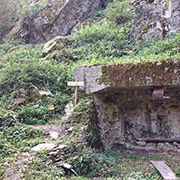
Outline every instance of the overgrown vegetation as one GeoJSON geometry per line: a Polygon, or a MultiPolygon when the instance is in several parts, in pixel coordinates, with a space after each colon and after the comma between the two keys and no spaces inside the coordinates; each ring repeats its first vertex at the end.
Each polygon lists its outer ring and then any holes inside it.
{"type": "MultiPolygon", "coordinates": [[[[73,70],[75,66],[127,62],[157,60],[165,60],[168,58],[180,59],[180,32],[160,40],[154,39],[143,41],[132,41],[130,37],[131,35],[131,18],[134,12],[128,8],[128,1],[120,1],[116,0],[108,4],[107,9],[96,12],[92,18],[90,18],[78,28],[75,35],[69,36],[70,43],[65,44],[55,51],[49,53],[55,53],[51,56],[44,58],[42,54],[42,44],[38,45],[25,44],[21,42],[6,42],[0,45],[0,143],[0,166],[2,167],[9,157],[13,157],[16,153],[23,152],[27,152],[34,146],[39,143],[43,142],[43,134],[37,130],[32,129],[29,125],[42,124],[46,124],[58,119],[63,115],[65,106],[71,99],[73,95],[73,88],[67,87],[67,81],[73,80],[73,70]],[[29,96],[30,87],[34,87],[33,95],[37,95],[35,100],[29,96]],[[42,97],[38,94],[40,90],[51,93],[42,97]]],[[[79,175],[86,176],[91,179],[95,177],[118,179],[160,179],[156,171],[155,171],[148,165],[149,159],[135,156],[130,156],[123,152],[116,152],[112,151],[104,152],[100,152],[95,149],[100,144],[95,109],[91,106],[92,101],[86,98],[75,108],[75,112],[65,125],[68,128],[74,126],[73,130],[71,134],[64,134],[62,138],[57,141],[57,144],[67,144],[74,148],[79,143],[85,143],[77,147],[75,152],[73,152],[72,157],[68,157],[67,162],[72,164],[79,175]],[[93,115],[90,118],[89,114],[93,115]],[[87,122],[89,123],[86,129],[87,122]]],[[[63,179],[57,168],[50,167],[45,163],[47,159],[46,154],[44,159],[40,158],[33,161],[30,165],[30,170],[25,168],[24,173],[31,179],[63,179]]],[[[174,168],[178,177],[180,173],[178,168],[174,168]]],[[[0,178],[3,173],[3,169],[0,169],[0,178]]],[[[172,167],[177,167],[178,162],[172,167]]],[[[74,180],[78,177],[70,177],[74,180]]],[[[104,1],[106,6],[108,1],[104,1]]],[[[78,179],[87,179],[80,177],[78,179]]],[[[82,95],[81,99],[85,98],[82,95]]],[[[168,160],[169,164],[172,161],[168,160]]]]}
{"type": "MultiPolygon", "coordinates": [[[[57,62],[49,60],[44,60],[41,56],[41,46],[34,46],[28,45],[22,46],[17,46],[14,51],[5,53],[7,44],[6,44],[2,53],[3,57],[1,60],[0,65],[1,69],[0,84],[3,84],[4,89],[0,95],[1,99],[0,106],[1,104],[2,109],[11,110],[15,110],[17,116],[19,116],[21,122],[24,122],[30,124],[37,124],[39,119],[40,122],[46,122],[52,117],[53,113],[57,114],[63,114],[64,107],[67,102],[71,96],[71,89],[66,86],[67,81],[72,79],[72,70],[70,66],[66,64],[58,64],[57,62]],[[19,89],[27,89],[31,84],[41,90],[45,90],[51,92],[50,96],[40,98],[38,102],[32,102],[26,97],[26,101],[22,104],[25,106],[20,106],[16,107],[12,105],[12,99],[17,98],[19,89]],[[48,107],[53,105],[54,111],[52,112],[48,107]],[[38,107],[34,106],[38,104],[38,107]]],[[[18,95],[23,97],[23,94],[18,95]]],[[[31,92],[35,94],[37,92],[31,92]]]]}
{"type": "MultiPolygon", "coordinates": [[[[64,61],[65,58],[69,62],[76,61],[75,66],[85,65],[100,64],[104,64],[118,62],[127,62],[155,60],[163,60],[169,58],[173,58],[180,59],[179,41],[180,37],[180,32],[169,36],[163,39],[152,38],[146,41],[140,40],[134,41],[131,37],[132,24],[131,23],[131,17],[134,13],[132,9],[128,9],[128,1],[121,2],[116,0],[109,4],[105,10],[106,11],[100,11],[92,17],[93,21],[90,19],[85,23],[77,30],[75,35],[66,38],[70,39],[71,43],[66,46],[62,49],[60,47],[58,54],[54,51],[50,57],[53,57],[54,53],[57,55],[55,59],[58,59],[58,61],[64,61]]],[[[58,51],[58,48],[55,50],[58,51]]]]}

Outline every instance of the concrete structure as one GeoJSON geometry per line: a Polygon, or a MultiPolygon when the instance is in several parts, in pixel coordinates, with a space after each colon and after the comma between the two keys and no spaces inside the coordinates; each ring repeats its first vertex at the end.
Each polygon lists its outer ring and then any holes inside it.
{"type": "Polygon", "coordinates": [[[176,152],[180,153],[180,75],[180,60],[166,60],[166,61],[125,64],[119,64],[107,66],[102,66],[80,67],[75,69],[75,77],[77,81],[84,81],[85,85],[84,90],[89,94],[93,94],[98,113],[99,125],[101,133],[101,140],[105,149],[118,149],[125,148],[131,150],[138,150],[144,152],[176,152]]]}

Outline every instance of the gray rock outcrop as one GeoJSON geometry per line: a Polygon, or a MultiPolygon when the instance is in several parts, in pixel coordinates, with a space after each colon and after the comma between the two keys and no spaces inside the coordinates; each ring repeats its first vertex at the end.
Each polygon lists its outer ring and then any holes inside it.
{"type": "Polygon", "coordinates": [[[149,0],[143,1],[135,0],[131,2],[135,9],[135,15],[133,21],[132,39],[148,39],[152,37],[158,37],[162,38],[170,34],[178,32],[180,29],[180,1],[176,0],[167,0],[169,1],[161,0],[163,1],[156,0],[149,0]]]}
{"type": "Polygon", "coordinates": [[[73,28],[83,21],[93,13],[100,6],[101,2],[101,0],[70,0],[64,1],[60,0],[56,0],[49,3],[44,7],[38,10],[39,11],[30,16],[26,16],[18,22],[17,21],[16,25],[9,34],[8,37],[9,39],[20,38],[24,39],[27,43],[35,43],[44,42],[49,40],[56,36],[60,35],[62,36],[70,34],[73,28]]]}

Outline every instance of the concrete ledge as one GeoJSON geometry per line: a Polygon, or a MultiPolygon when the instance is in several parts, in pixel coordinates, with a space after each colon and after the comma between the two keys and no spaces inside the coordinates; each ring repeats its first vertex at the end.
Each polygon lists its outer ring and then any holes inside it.
{"type": "Polygon", "coordinates": [[[94,93],[100,91],[109,87],[116,88],[127,88],[138,87],[171,86],[175,86],[180,85],[180,60],[176,59],[167,59],[169,60],[156,61],[152,62],[132,63],[117,64],[113,65],[103,66],[98,66],[80,67],[76,68],[74,72],[77,81],[84,81],[85,85],[84,90],[88,93],[94,93]]]}

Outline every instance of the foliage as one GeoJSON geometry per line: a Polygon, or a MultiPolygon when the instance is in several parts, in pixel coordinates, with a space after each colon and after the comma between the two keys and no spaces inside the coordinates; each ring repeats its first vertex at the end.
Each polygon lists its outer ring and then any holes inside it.
{"type": "Polygon", "coordinates": [[[91,177],[97,176],[101,176],[103,173],[105,178],[108,168],[115,164],[117,155],[116,153],[108,152],[103,153],[99,153],[95,152],[96,151],[91,148],[85,148],[78,151],[79,152],[78,156],[81,158],[75,160],[73,163],[74,166],[77,171],[80,175],[85,175],[91,177]]]}
{"type": "Polygon", "coordinates": [[[132,18],[133,16],[133,12],[134,14],[133,10],[130,9],[129,4],[129,0],[119,1],[120,0],[115,0],[111,3],[109,3],[105,11],[105,17],[110,21],[114,22],[118,24],[122,24],[126,22],[132,18]]]}
{"type": "Polygon", "coordinates": [[[124,52],[122,52],[126,49],[130,48],[130,41],[128,40],[129,32],[129,28],[127,27],[118,27],[114,24],[109,23],[105,22],[103,22],[99,24],[88,25],[79,29],[76,34],[74,38],[75,42],[73,43],[73,47],[72,51],[79,61],[83,61],[80,63],[87,62],[91,62],[94,58],[98,62],[100,58],[101,59],[115,58],[120,57],[122,56],[124,52]]]}
{"type": "Polygon", "coordinates": [[[169,57],[170,58],[174,57],[175,55],[180,53],[180,41],[179,43],[180,37],[180,32],[162,40],[154,39],[148,40],[144,42],[141,41],[136,43],[137,50],[136,50],[138,55],[141,56],[153,54],[155,55],[162,54],[167,54],[169,57]]]}
{"type": "Polygon", "coordinates": [[[23,44],[23,42],[17,41],[10,41],[8,42],[4,42],[1,44],[0,45],[0,55],[1,57],[6,54],[8,50],[19,45],[19,44],[23,44]]]}
{"type": "Polygon", "coordinates": [[[68,101],[71,96],[71,89],[66,85],[68,80],[71,80],[72,74],[71,66],[64,63],[60,64],[54,61],[48,60],[41,58],[41,46],[26,45],[22,48],[18,48],[11,52],[7,52],[11,46],[12,45],[4,45],[4,52],[6,52],[0,62],[0,70],[1,68],[0,77],[0,84],[3,84],[5,86],[5,90],[3,94],[0,94],[1,99],[0,102],[1,107],[8,107],[8,103],[14,98],[14,94],[21,88],[28,89],[29,84],[33,84],[39,89],[47,90],[51,92],[52,96],[40,99],[39,103],[38,108],[35,108],[36,103],[28,104],[24,106],[20,106],[17,110],[17,114],[22,122],[30,124],[44,123],[47,122],[50,117],[52,117],[52,111],[48,111],[48,106],[51,105],[55,107],[55,113],[63,114],[65,105],[68,101]]]}
{"type": "MultiPolygon", "coordinates": [[[[77,66],[84,65],[101,64],[105,64],[119,62],[132,62],[157,60],[161,60],[169,58],[173,58],[178,59],[180,58],[179,42],[180,38],[180,33],[177,33],[173,35],[169,36],[162,40],[152,39],[144,41],[131,42],[128,39],[129,34],[127,28],[126,30],[123,34],[119,33],[119,39],[118,36],[117,36],[111,39],[111,41],[105,40],[106,41],[102,40],[98,41],[96,38],[96,42],[91,43],[87,43],[82,40],[79,41],[79,45],[76,50],[75,48],[74,50],[77,54],[79,61],[77,62],[77,66]],[[88,47],[87,49],[85,48],[88,47]]],[[[90,35],[93,31],[94,30],[91,30],[91,31],[90,35]]],[[[124,27],[120,27],[121,30],[124,27]]],[[[87,38],[88,40],[88,34],[87,36],[86,34],[87,38]]],[[[117,29],[113,31],[115,32],[117,29]]],[[[106,37],[102,38],[105,39],[106,37]]],[[[84,36],[79,36],[82,37],[84,36]]]]}
{"type": "Polygon", "coordinates": [[[161,179],[156,171],[151,168],[148,164],[150,158],[146,157],[141,158],[137,156],[130,156],[125,154],[121,152],[116,152],[111,150],[103,152],[96,152],[94,149],[85,147],[83,149],[79,149],[76,155],[80,158],[73,160],[73,165],[78,173],[81,175],[85,175],[90,178],[95,177],[99,177],[117,179],[129,179],[127,180],[136,179],[150,180],[157,179],[161,179]]]}
{"type": "Polygon", "coordinates": [[[8,54],[3,58],[1,62],[3,67],[1,68],[1,72],[2,76],[0,78],[0,83],[4,84],[8,84],[8,85],[11,89],[12,90],[10,91],[15,90],[19,87],[25,86],[26,84],[31,83],[38,87],[44,87],[48,89],[53,93],[59,89],[65,93],[68,92],[69,88],[64,88],[65,82],[72,76],[66,64],[61,64],[61,65],[55,62],[42,59],[41,56],[41,46],[32,47],[31,45],[26,47],[26,49],[23,49],[13,53],[8,54]]]}
{"type": "Polygon", "coordinates": [[[25,179],[34,180],[48,180],[53,178],[55,180],[59,180],[62,176],[62,175],[58,168],[52,166],[47,165],[43,159],[37,159],[33,160],[30,164],[30,165],[29,169],[27,169],[23,170],[23,174],[25,174],[25,179]]]}
{"type": "Polygon", "coordinates": [[[37,107],[33,104],[28,104],[24,106],[21,106],[19,107],[17,112],[19,120],[20,120],[20,122],[33,125],[38,124],[42,124],[47,123],[50,118],[50,114],[47,107],[42,105],[38,105],[37,107]]]}
{"type": "Polygon", "coordinates": [[[130,54],[125,56],[120,59],[117,59],[114,61],[119,62],[127,61],[130,62],[139,61],[139,62],[147,60],[148,61],[161,60],[165,59],[164,60],[169,58],[180,59],[180,48],[179,50],[180,42],[179,44],[180,37],[180,33],[176,33],[176,34],[169,36],[164,39],[160,40],[156,39],[152,39],[144,41],[139,41],[135,43],[133,48],[130,54]]]}
{"type": "Polygon", "coordinates": [[[32,128],[28,126],[17,123],[16,122],[13,126],[4,128],[4,126],[1,126],[0,129],[1,130],[0,137],[0,153],[2,157],[6,157],[11,155],[17,151],[18,150],[25,151],[29,150],[34,146],[39,143],[42,142],[42,133],[39,131],[32,128]]]}
{"type": "Polygon", "coordinates": [[[145,174],[144,176],[142,172],[133,172],[128,176],[128,180],[135,180],[133,179],[140,180],[149,180],[160,179],[157,173],[152,174],[150,177],[147,177],[145,174]]]}

